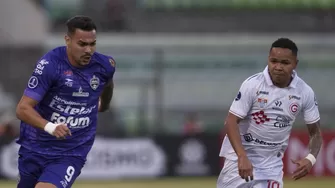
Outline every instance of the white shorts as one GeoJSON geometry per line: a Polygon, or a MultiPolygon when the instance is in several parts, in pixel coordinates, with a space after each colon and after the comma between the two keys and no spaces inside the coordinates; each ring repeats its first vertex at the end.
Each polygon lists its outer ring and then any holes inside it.
{"type": "Polygon", "coordinates": [[[272,169],[266,170],[266,173],[264,170],[260,171],[261,170],[255,169],[253,170],[254,180],[252,181],[247,182],[239,176],[238,169],[238,165],[237,161],[234,161],[226,159],[224,163],[224,166],[218,178],[217,184],[217,188],[283,188],[283,173],[281,169],[272,169]],[[277,172],[278,173],[273,173],[273,172],[277,172]]]}

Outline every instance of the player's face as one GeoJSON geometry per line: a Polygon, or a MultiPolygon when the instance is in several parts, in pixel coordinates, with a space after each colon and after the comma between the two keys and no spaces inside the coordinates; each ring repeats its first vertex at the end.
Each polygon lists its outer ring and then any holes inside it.
{"type": "Polygon", "coordinates": [[[78,67],[79,66],[83,66],[88,65],[90,61],[92,56],[96,49],[96,32],[95,30],[89,31],[85,31],[78,29],[76,29],[75,33],[70,36],[66,36],[65,38],[68,50],[71,57],[78,67]]]}
{"type": "Polygon", "coordinates": [[[296,68],[298,61],[296,56],[291,53],[293,52],[289,49],[283,48],[272,48],[270,52],[268,62],[268,66],[271,78],[274,84],[278,86],[279,87],[287,87],[290,82],[293,71],[296,68]]]}

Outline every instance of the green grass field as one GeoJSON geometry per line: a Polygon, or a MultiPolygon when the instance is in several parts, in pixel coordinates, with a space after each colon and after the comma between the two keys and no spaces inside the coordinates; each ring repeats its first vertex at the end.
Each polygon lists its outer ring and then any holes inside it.
{"type": "MultiPolygon", "coordinates": [[[[166,179],[144,180],[134,180],[112,181],[96,181],[92,182],[78,181],[72,188],[216,188],[216,178],[214,177],[212,178],[174,178],[166,179]]],[[[308,178],[298,181],[294,181],[287,179],[283,182],[285,183],[284,188],[313,188],[317,187],[322,188],[334,188],[335,182],[335,177],[330,177],[328,178],[308,178]]],[[[0,188],[10,188],[15,187],[15,182],[11,182],[1,181],[0,184],[0,188]]]]}

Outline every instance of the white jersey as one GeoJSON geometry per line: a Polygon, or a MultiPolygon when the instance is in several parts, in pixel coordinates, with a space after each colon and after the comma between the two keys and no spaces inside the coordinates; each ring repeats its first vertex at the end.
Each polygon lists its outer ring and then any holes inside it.
{"type": "MultiPolygon", "coordinates": [[[[273,85],[268,72],[268,66],[263,72],[253,75],[243,82],[237,95],[230,108],[229,112],[243,119],[239,122],[239,127],[242,143],[249,159],[255,168],[262,169],[269,169],[283,166],[282,158],[287,146],[292,126],[298,114],[302,113],[306,124],[311,124],[319,121],[320,117],[314,92],[311,87],[298,77],[296,72],[293,73],[293,79],[287,88],[280,88],[273,85]]],[[[232,147],[228,137],[225,137],[220,152],[220,157],[225,157],[230,160],[237,160],[237,156],[232,147]]]]}

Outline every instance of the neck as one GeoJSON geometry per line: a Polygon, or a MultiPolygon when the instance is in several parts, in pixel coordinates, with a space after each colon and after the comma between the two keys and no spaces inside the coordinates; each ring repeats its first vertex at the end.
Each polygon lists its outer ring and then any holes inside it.
{"type": "Polygon", "coordinates": [[[71,55],[69,50],[68,49],[67,47],[66,49],[66,53],[69,61],[72,66],[77,67],[78,67],[79,69],[80,65],[79,66],[71,55]]]}
{"type": "Polygon", "coordinates": [[[275,82],[274,79],[273,80],[271,73],[270,75],[270,71],[268,71],[268,73],[273,84],[278,87],[281,88],[283,88],[288,87],[293,79],[293,76],[292,76],[288,79],[285,81],[281,83],[275,82]]]}
{"type": "Polygon", "coordinates": [[[280,88],[284,88],[289,86],[289,84],[285,83],[285,84],[273,82],[274,85],[280,88]]]}
{"type": "Polygon", "coordinates": [[[274,81],[273,82],[273,78],[272,80],[273,84],[278,87],[281,88],[283,88],[288,87],[293,79],[293,77],[292,77],[286,81],[282,83],[278,83],[274,81]]]}

